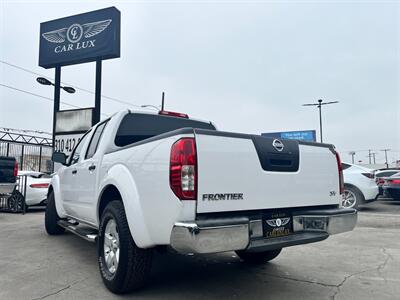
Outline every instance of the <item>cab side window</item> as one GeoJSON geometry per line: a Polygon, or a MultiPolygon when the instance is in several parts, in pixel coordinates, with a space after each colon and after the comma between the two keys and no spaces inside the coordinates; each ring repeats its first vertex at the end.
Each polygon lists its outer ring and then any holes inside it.
{"type": "Polygon", "coordinates": [[[78,162],[80,157],[80,153],[85,142],[88,136],[88,133],[86,133],[81,139],[74,150],[71,156],[71,157],[69,165],[72,165],[78,162]]]}
{"type": "Polygon", "coordinates": [[[86,154],[85,159],[89,159],[89,158],[93,157],[96,152],[98,145],[105,127],[107,123],[107,121],[98,126],[92,136],[92,138],[89,144],[88,149],[86,154]]]}

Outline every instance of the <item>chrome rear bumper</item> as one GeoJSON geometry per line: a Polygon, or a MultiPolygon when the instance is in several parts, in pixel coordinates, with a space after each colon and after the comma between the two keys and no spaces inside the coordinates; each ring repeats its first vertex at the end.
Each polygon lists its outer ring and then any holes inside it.
{"type": "Polygon", "coordinates": [[[353,209],[331,209],[327,210],[310,210],[297,212],[293,213],[293,233],[287,236],[274,238],[263,238],[262,219],[256,220],[245,217],[240,217],[225,219],[205,220],[187,223],[184,222],[176,223],[172,230],[170,241],[171,246],[177,251],[183,253],[212,253],[236,250],[263,251],[324,240],[330,235],[336,234],[353,230],[356,225],[357,219],[357,211],[353,209]]]}
{"type": "Polygon", "coordinates": [[[10,194],[13,193],[14,189],[16,185],[16,183],[0,183],[0,195],[6,194],[10,194]]]}

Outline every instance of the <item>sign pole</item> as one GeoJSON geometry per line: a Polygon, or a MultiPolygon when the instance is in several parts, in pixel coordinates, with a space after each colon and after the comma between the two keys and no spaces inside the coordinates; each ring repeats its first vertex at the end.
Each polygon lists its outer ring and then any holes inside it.
{"type": "Polygon", "coordinates": [[[102,60],[97,60],[96,63],[96,76],[95,99],[95,103],[93,121],[93,125],[99,122],[100,122],[101,106],[101,87],[102,67],[102,60]]]}
{"type": "MultiPolygon", "coordinates": [[[[55,150],[55,146],[56,140],[55,142],[56,122],[56,115],[57,113],[60,109],[60,99],[61,79],[61,66],[56,66],[55,69],[55,74],[54,93],[54,97],[53,118],[53,129],[52,133],[53,153],[55,150]]],[[[53,171],[54,169],[54,162],[53,164],[53,171]]]]}
{"type": "Polygon", "coordinates": [[[53,141],[53,150],[55,146],[55,139],[56,119],[56,114],[60,109],[60,103],[61,75],[61,68],[62,67],[59,66],[55,67],[55,75],[54,94],[54,100],[53,119],[53,137],[52,135],[53,141]]]}

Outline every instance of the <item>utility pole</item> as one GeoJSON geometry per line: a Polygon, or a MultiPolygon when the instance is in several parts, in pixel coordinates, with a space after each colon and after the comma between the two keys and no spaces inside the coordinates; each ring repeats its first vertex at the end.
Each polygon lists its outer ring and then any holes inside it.
{"type": "Polygon", "coordinates": [[[387,152],[391,150],[392,149],[381,149],[383,150],[379,150],[385,152],[385,160],[386,168],[389,168],[388,160],[387,156],[387,152]]]}
{"type": "Polygon", "coordinates": [[[371,154],[373,158],[373,163],[376,164],[376,160],[375,157],[377,153],[374,152],[372,153],[371,154]]]}
{"type": "Polygon", "coordinates": [[[348,153],[350,154],[348,155],[351,155],[352,159],[352,164],[354,164],[355,160],[354,162],[354,157],[356,153],[357,152],[352,151],[348,153]]]}
{"type": "Polygon", "coordinates": [[[369,149],[368,151],[369,155],[368,153],[369,160],[369,164],[371,164],[371,149],[369,149]]]}
{"type": "Polygon", "coordinates": [[[322,144],[323,140],[322,125],[322,106],[325,105],[339,103],[338,101],[325,102],[324,103],[322,99],[318,99],[317,103],[309,103],[301,105],[303,106],[317,106],[317,107],[319,110],[319,116],[320,134],[320,141],[322,144]]]}

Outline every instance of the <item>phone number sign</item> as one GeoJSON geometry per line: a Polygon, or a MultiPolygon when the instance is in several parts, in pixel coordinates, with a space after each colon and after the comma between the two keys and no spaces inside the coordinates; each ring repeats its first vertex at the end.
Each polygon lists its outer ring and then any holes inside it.
{"type": "Polygon", "coordinates": [[[55,151],[58,152],[62,152],[66,154],[69,157],[76,146],[84,134],[85,133],[78,133],[74,134],[66,134],[56,135],[55,138],[55,151]]]}

